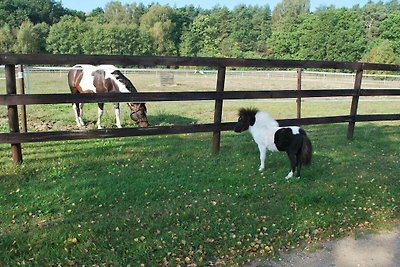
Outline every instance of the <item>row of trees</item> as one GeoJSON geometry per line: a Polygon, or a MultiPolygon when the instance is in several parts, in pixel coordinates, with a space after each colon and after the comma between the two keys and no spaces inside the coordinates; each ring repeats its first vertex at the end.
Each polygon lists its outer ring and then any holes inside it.
{"type": "Polygon", "coordinates": [[[217,6],[210,10],[189,6],[178,8],[165,5],[154,4],[147,6],[139,3],[123,4],[117,1],[109,2],[104,9],[98,8],[87,14],[63,8],[61,3],[53,0],[1,0],[0,5],[0,52],[36,53],[89,54],[164,55],[227,57],[253,57],[288,59],[353,61],[362,60],[383,63],[400,63],[400,5],[397,0],[386,2],[369,2],[364,6],[355,6],[350,8],[321,7],[310,13],[310,0],[283,0],[271,11],[268,5],[262,6],[239,5],[232,9],[217,6]]]}

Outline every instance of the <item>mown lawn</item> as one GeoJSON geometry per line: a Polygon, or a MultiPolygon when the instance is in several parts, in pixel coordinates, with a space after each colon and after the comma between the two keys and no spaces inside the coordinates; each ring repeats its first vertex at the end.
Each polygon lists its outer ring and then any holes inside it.
{"type": "MultiPolygon", "coordinates": [[[[217,156],[211,153],[211,133],[144,137],[135,137],[23,144],[23,165],[14,166],[11,162],[9,145],[0,144],[0,266],[130,266],[210,266],[214,265],[240,266],[256,258],[273,257],[283,251],[354,233],[361,229],[375,230],[396,225],[400,219],[399,196],[400,122],[381,123],[357,123],[353,141],[346,140],[347,124],[336,124],[305,127],[313,143],[315,151],[312,166],[304,168],[301,180],[285,180],[289,164],[284,153],[267,154],[266,172],[258,173],[258,150],[249,133],[237,134],[228,131],[222,134],[221,151],[217,156]]],[[[150,123],[156,126],[212,122],[214,105],[212,101],[147,103],[150,123]]],[[[29,132],[76,129],[70,104],[27,106],[29,132]]],[[[238,108],[252,106],[269,112],[275,119],[295,118],[296,104],[294,100],[274,101],[224,101],[223,121],[235,121],[238,108]]],[[[307,98],[303,104],[303,117],[348,115],[350,107],[350,98],[319,102],[307,98]]],[[[360,101],[359,114],[399,113],[398,99],[362,99],[360,101]]],[[[60,87],[61,92],[66,91],[65,75],[59,75],[49,82],[48,76],[31,79],[31,93],[54,92],[53,88],[60,87]]],[[[177,86],[162,89],[167,91],[196,90],[215,90],[215,81],[209,78],[178,80],[177,86]]],[[[249,79],[232,80],[228,77],[227,90],[248,86],[252,90],[272,88],[269,80],[249,79]]],[[[96,129],[96,104],[86,104],[84,119],[88,129],[96,129]]],[[[107,103],[103,121],[104,127],[114,127],[113,106],[107,103]]],[[[9,132],[5,106],[0,108],[0,133],[9,132]]],[[[124,128],[132,126],[126,105],[121,105],[124,128]]],[[[138,81],[139,89],[145,88],[149,83],[148,78],[138,81]]],[[[154,90],[161,90],[154,80],[154,90]]]]}
{"type": "Polygon", "coordinates": [[[0,145],[0,266],[32,265],[49,266],[53,265],[146,266],[164,265],[177,266],[242,265],[251,259],[273,256],[282,251],[350,234],[359,229],[379,229],[394,225],[400,218],[399,178],[400,144],[399,123],[357,123],[354,141],[348,141],[345,136],[347,125],[341,124],[305,127],[313,141],[315,153],[312,166],[304,169],[301,180],[284,180],[288,170],[288,161],[283,153],[268,154],[265,173],[258,173],[258,149],[248,133],[223,132],[220,155],[211,154],[211,134],[198,134],[23,144],[24,164],[14,167],[9,159],[10,150],[8,145],[0,145]]]}

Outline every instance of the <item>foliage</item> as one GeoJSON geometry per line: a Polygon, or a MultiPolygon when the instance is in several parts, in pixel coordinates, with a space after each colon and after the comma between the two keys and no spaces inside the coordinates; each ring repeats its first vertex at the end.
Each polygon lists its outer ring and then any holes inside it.
{"type": "Polygon", "coordinates": [[[179,8],[156,4],[145,5],[141,3],[123,4],[118,1],[111,1],[103,8],[97,8],[86,14],[76,11],[63,8],[61,2],[50,0],[5,0],[0,2],[0,52],[96,54],[155,55],[203,56],[216,57],[270,57],[284,59],[309,59],[347,61],[357,61],[363,58],[374,58],[369,55],[374,47],[383,40],[388,40],[395,53],[397,63],[400,56],[399,26],[400,20],[400,5],[397,0],[386,2],[369,2],[362,6],[357,5],[352,8],[339,8],[321,6],[311,13],[309,0],[283,0],[276,5],[271,13],[270,6],[239,5],[232,9],[218,6],[208,10],[202,9],[191,5],[179,8]]]}
{"type": "Polygon", "coordinates": [[[143,54],[140,49],[142,44],[138,27],[134,25],[117,24],[113,23],[100,25],[96,23],[86,23],[87,29],[86,35],[82,35],[82,49],[85,54],[106,54],[115,55],[119,54],[122,55],[143,54]]]}
{"type": "Polygon", "coordinates": [[[232,11],[230,28],[231,32],[230,36],[234,43],[238,44],[238,49],[243,52],[251,51],[255,51],[264,52],[265,47],[262,43],[266,43],[271,34],[271,27],[270,23],[271,15],[269,7],[262,8],[243,5],[239,5],[232,11]],[[241,18],[240,20],[233,18],[241,18]]]}
{"type": "Polygon", "coordinates": [[[299,28],[300,42],[298,53],[298,59],[326,60],[339,61],[356,61],[360,60],[366,45],[366,39],[363,30],[363,26],[361,18],[355,11],[343,9],[331,9],[319,11],[306,17],[299,28]]]}
{"type": "Polygon", "coordinates": [[[13,48],[14,40],[14,38],[12,34],[11,28],[8,24],[4,24],[0,29],[0,52],[4,53],[5,52],[11,52],[13,48]]]}
{"type": "Polygon", "coordinates": [[[392,14],[389,17],[383,21],[380,26],[380,33],[381,31],[380,37],[387,40],[391,41],[393,45],[394,52],[398,54],[399,52],[400,54],[400,12],[392,14]]]}
{"type": "Polygon", "coordinates": [[[141,16],[145,13],[145,8],[143,4],[135,4],[137,3],[129,4],[124,5],[117,1],[113,1],[106,4],[104,11],[104,16],[107,21],[112,23],[119,24],[132,24],[139,25],[139,21],[141,16]]]}
{"type": "Polygon", "coordinates": [[[151,38],[155,48],[155,55],[176,55],[177,51],[175,50],[176,46],[171,38],[173,32],[175,28],[175,24],[172,20],[173,16],[173,12],[171,8],[167,6],[156,5],[152,5],[149,9],[140,19],[140,28],[142,32],[147,32],[151,38]]]}
{"type": "Polygon", "coordinates": [[[310,10],[310,0],[283,0],[277,4],[272,13],[272,29],[275,31],[280,31],[287,21],[288,20],[296,20],[300,17],[309,14],[310,10]]]}
{"type": "Polygon", "coordinates": [[[73,15],[77,15],[78,13],[70,11],[62,7],[61,2],[52,0],[8,0],[2,0],[0,3],[0,25],[3,23],[8,23],[10,26],[15,27],[19,26],[21,22],[28,20],[35,24],[43,22],[50,25],[58,22],[61,17],[68,14],[73,15]]]}
{"type": "Polygon", "coordinates": [[[300,32],[298,31],[299,23],[294,19],[287,19],[280,27],[282,28],[278,31],[273,31],[270,39],[269,40],[269,45],[272,49],[273,57],[280,59],[291,59],[295,58],[299,50],[300,44],[300,32]]]}
{"type": "Polygon", "coordinates": [[[184,32],[182,47],[182,54],[193,56],[211,56],[217,53],[219,42],[219,32],[217,26],[211,23],[212,19],[210,15],[200,15],[195,18],[189,31],[184,32]]]}
{"type": "MultiPolygon", "coordinates": [[[[375,3],[371,2],[368,2],[360,11],[362,17],[364,18],[365,28],[366,33],[369,40],[373,40],[375,38],[379,37],[380,31],[379,32],[380,23],[383,22],[392,11],[393,6],[385,5],[382,4],[382,2],[375,3]]],[[[394,10],[399,9],[399,7],[395,8],[394,9],[394,10]]]]}
{"type": "Polygon", "coordinates": [[[57,54],[83,54],[82,42],[84,34],[87,31],[85,25],[79,18],[70,16],[63,16],[59,22],[53,25],[50,29],[49,35],[46,41],[47,45],[47,50],[52,53],[57,54]]]}
{"type": "Polygon", "coordinates": [[[14,47],[14,51],[18,53],[42,53],[46,51],[45,45],[47,34],[48,36],[49,28],[46,23],[42,23],[34,25],[29,21],[25,21],[20,27],[17,33],[17,41],[14,47]]]}
{"type": "Polygon", "coordinates": [[[392,42],[388,40],[378,40],[374,46],[367,52],[363,58],[363,61],[368,62],[373,62],[387,64],[395,64],[397,63],[397,59],[395,51],[394,51],[392,42]]]}

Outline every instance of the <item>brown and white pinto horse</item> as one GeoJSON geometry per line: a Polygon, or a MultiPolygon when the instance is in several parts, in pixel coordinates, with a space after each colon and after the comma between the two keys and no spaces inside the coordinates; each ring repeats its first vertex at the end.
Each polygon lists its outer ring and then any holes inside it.
{"type": "MultiPolygon", "coordinates": [[[[87,93],[129,93],[138,92],[129,79],[124,76],[114,65],[101,65],[97,66],[81,64],[80,65],[76,65],[68,72],[68,83],[72,94],[87,93]]],[[[148,127],[148,122],[146,114],[147,109],[144,103],[127,103],[131,111],[130,117],[141,127],[148,127]]],[[[84,126],[84,123],[82,119],[83,111],[83,103],[74,103],[73,106],[76,122],[78,127],[84,126]]],[[[98,103],[98,114],[97,125],[98,129],[102,129],[101,122],[101,118],[103,114],[104,107],[104,103],[98,103]]],[[[116,122],[116,127],[121,128],[119,103],[114,103],[116,122]]]]}

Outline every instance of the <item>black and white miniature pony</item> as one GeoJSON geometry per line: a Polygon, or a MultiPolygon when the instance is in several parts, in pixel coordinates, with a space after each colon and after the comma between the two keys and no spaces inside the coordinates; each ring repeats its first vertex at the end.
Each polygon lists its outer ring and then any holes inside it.
{"type": "Polygon", "coordinates": [[[286,177],[286,179],[292,178],[297,167],[296,177],[300,178],[302,165],[310,165],[313,151],[311,142],[303,129],[297,126],[283,127],[279,127],[278,122],[271,117],[268,113],[259,111],[256,109],[245,109],[243,108],[239,110],[239,117],[234,129],[235,132],[242,132],[248,129],[253,137],[258,146],[260,154],[260,164],[259,171],[263,171],[265,167],[266,150],[275,151],[285,151],[289,158],[291,167],[290,171],[286,177]]]}

